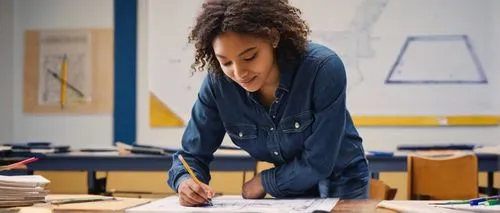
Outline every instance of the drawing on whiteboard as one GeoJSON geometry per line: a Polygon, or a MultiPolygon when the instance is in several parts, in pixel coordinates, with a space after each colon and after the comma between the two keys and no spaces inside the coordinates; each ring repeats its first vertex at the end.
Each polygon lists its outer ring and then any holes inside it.
{"type": "Polygon", "coordinates": [[[401,50],[385,81],[386,84],[484,84],[488,83],[487,77],[467,35],[430,35],[426,36],[409,36],[406,41],[401,50]]]}
{"type": "Polygon", "coordinates": [[[40,53],[39,58],[40,62],[39,77],[39,97],[38,102],[42,105],[56,105],[60,103],[61,95],[61,85],[64,81],[67,89],[66,98],[67,104],[77,104],[91,101],[92,76],[91,69],[91,63],[90,34],[86,32],[43,32],[40,37],[40,53]],[[67,58],[67,73],[65,80],[61,69],[65,54],[67,58]]]}
{"type": "Polygon", "coordinates": [[[372,29],[387,5],[389,0],[364,0],[356,9],[355,17],[350,21],[349,28],[343,31],[311,31],[311,38],[315,41],[330,47],[336,51],[342,59],[345,65],[348,82],[348,89],[349,91],[364,80],[363,74],[359,66],[359,60],[363,58],[371,58],[375,57],[375,52],[370,42],[375,39],[372,35],[372,29]]]}
{"type": "Polygon", "coordinates": [[[338,199],[334,198],[323,198],[301,199],[243,199],[241,196],[226,195],[213,198],[213,206],[201,207],[185,207],[180,205],[178,201],[180,199],[176,196],[170,196],[144,205],[129,209],[125,212],[131,212],[135,213],[144,212],[194,212],[280,212],[289,212],[293,213],[312,212],[316,210],[330,211],[335,205],[338,199]]]}

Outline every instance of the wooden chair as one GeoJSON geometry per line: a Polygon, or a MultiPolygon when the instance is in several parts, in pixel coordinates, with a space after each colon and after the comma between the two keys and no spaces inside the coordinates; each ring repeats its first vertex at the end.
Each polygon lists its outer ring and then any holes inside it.
{"type": "Polygon", "coordinates": [[[375,179],[371,179],[370,182],[369,198],[375,200],[393,200],[397,192],[397,189],[389,187],[389,186],[382,181],[380,180],[375,179]]]}
{"type": "Polygon", "coordinates": [[[477,158],[474,153],[458,151],[446,152],[438,151],[440,152],[417,152],[409,154],[407,160],[408,182],[408,198],[412,200],[442,200],[469,199],[478,197],[478,167],[477,158]]]}

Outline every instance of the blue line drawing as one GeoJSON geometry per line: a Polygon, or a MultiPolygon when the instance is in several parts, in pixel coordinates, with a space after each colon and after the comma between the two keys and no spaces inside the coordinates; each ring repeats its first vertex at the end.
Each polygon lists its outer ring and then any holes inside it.
{"type": "Polygon", "coordinates": [[[335,50],[342,59],[346,68],[346,71],[348,83],[348,91],[365,81],[359,65],[359,60],[363,58],[375,58],[375,51],[372,46],[372,40],[379,39],[372,36],[372,30],[375,24],[379,19],[390,0],[363,0],[356,8],[355,16],[350,20],[348,29],[340,31],[312,31],[311,36],[314,41],[325,45],[335,50]]]}
{"type": "Polygon", "coordinates": [[[488,82],[485,72],[475,52],[467,35],[427,35],[423,36],[408,36],[401,50],[385,81],[386,84],[487,84],[488,82]]]}

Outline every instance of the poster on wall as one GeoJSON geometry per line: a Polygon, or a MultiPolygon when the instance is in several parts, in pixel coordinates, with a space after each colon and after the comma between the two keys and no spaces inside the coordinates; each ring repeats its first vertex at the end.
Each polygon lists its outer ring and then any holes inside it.
{"type": "Polygon", "coordinates": [[[91,59],[91,41],[90,32],[83,31],[67,32],[50,32],[40,32],[40,52],[39,87],[39,104],[44,105],[49,105],[60,104],[61,100],[61,95],[63,91],[68,104],[75,104],[91,101],[92,78],[91,59]]]}
{"type": "Polygon", "coordinates": [[[83,29],[48,29],[26,30],[24,34],[23,103],[23,112],[33,114],[99,114],[112,112],[113,104],[113,80],[114,72],[113,29],[83,29]]]}

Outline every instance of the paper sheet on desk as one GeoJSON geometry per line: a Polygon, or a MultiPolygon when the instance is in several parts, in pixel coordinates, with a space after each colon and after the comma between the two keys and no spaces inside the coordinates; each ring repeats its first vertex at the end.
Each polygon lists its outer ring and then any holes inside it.
{"type": "Polygon", "coordinates": [[[443,208],[457,210],[463,210],[469,212],[500,212],[500,207],[499,205],[489,206],[482,205],[472,206],[468,204],[462,204],[458,205],[441,205],[436,207],[443,208]]]}
{"type": "Polygon", "coordinates": [[[179,204],[177,196],[170,196],[165,198],[151,202],[151,203],[136,207],[126,210],[127,213],[164,212],[261,212],[265,213],[270,212],[280,213],[285,212],[289,213],[308,212],[312,212],[316,210],[321,210],[330,212],[338,201],[339,200],[334,198],[318,199],[260,199],[252,200],[244,199],[240,196],[222,196],[214,198],[213,201],[214,206],[202,207],[184,207],[179,204]]]}
{"type": "MultiPolygon", "coordinates": [[[[459,213],[482,212],[500,212],[500,206],[470,206],[469,204],[461,205],[438,205],[440,206],[433,205],[429,205],[429,203],[434,203],[438,201],[418,201],[390,200],[392,201],[383,201],[378,204],[377,207],[387,208],[388,209],[395,210],[401,213],[425,213],[429,212],[436,213],[459,213]]],[[[446,201],[439,201],[440,202],[448,202],[446,201]]]]}
{"type": "Polygon", "coordinates": [[[246,151],[242,150],[223,149],[222,149],[218,149],[214,154],[216,156],[237,156],[246,157],[250,156],[246,151]]]}

